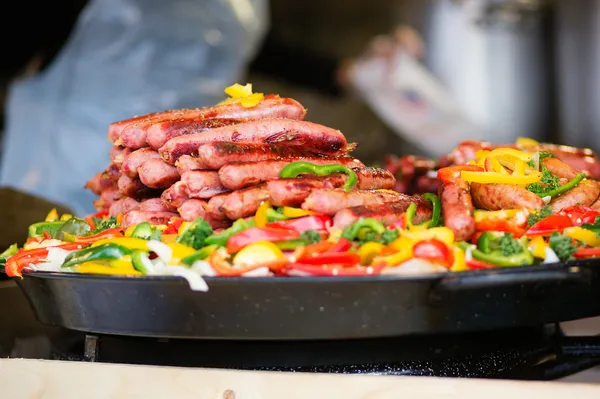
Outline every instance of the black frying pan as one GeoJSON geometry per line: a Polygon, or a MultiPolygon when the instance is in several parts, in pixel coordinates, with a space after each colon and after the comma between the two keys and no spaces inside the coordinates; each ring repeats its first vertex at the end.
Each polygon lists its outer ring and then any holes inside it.
{"type": "Polygon", "coordinates": [[[112,276],[95,276],[65,273],[31,273],[17,280],[41,322],[83,332],[147,337],[217,339],[337,339],[391,337],[414,334],[430,334],[475,331],[538,325],[600,315],[600,260],[586,260],[561,264],[412,277],[379,276],[359,277],[206,278],[209,292],[191,292],[185,280],[177,277],[148,277],[128,278],[112,276]]]}

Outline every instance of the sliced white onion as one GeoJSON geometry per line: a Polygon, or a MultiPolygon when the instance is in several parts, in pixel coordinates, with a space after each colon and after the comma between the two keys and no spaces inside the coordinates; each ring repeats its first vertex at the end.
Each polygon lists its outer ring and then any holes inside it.
{"type": "Polygon", "coordinates": [[[532,157],[533,164],[533,168],[538,171],[539,171],[540,167],[540,156],[539,152],[535,152],[532,157]]]}
{"type": "Polygon", "coordinates": [[[431,171],[427,171],[426,176],[427,174],[427,177],[434,179],[438,177],[438,171],[436,170],[429,170],[431,171]]]}
{"type": "Polygon", "coordinates": [[[39,263],[35,265],[31,264],[26,268],[31,271],[50,272],[70,272],[73,270],[70,268],[62,268],[63,261],[57,262],[56,260],[51,262],[47,262],[39,263]]]}
{"type": "Polygon", "coordinates": [[[551,201],[552,197],[548,196],[544,196],[546,197],[542,197],[542,199],[547,206],[551,201]]]}
{"type": "Polygon", "coordinates": [[[423,259],[414,258],[404,262],[399,266],[395,267],[387,268],[382,271],[382,274],[391,275],[418,275],[435,273],[447,271],[447,269],[443,267],[430,262],[423,259]]]}
{"type": "Polygon", "coordinates": [[[242,274],[243,277],[266,277],[271,275],[271,273],[268,267],[262,267],[255,269],[242,274]]]}
{"type": "Polygon", "coordinates": [[[146,244],[151,251],[156,253],[157,257],[161,260],[166,264],[170,264],[169,263],[172,257],[172,249],[166,244],[160,241],[156,240],[151,240],[146,244]]]}
{"type": "Polygon", "coordinates": [[[216,273],[207,261],[199,260],[194,263],[191,268],[192,270],[200,275],[205,276],[216,276],[216,273]]]}
{"type": "Polygon", "coordinates": [[[147,274],[152,274],[152,273],[155,269],[155,264],[150,260],[148,256],[144,254],[140,254],[140,259],[147,272],[147,274]]]}
{"type": "Polygon", "coordinates": [[[468,246],[465,251],[465,261],[468,261],[466,262],[473,260],[472,251],[472,246],[468,246]]]}
{"type": "Polygon", "coordinates": [[[544,263],[556,263],[561,261],[555,252],[555,251],[548,247],[546,247],[545,250],[545,258],[543,262],[544,263]]]}
{"type": "Polygon", "coordinates": [[[291,276],[302,277],[313,276],[312,274],[299,270],[292,269],[287,272],[287,275],[291,276]]]}
{"type": "Polygon", "coordinates": [[[198,273],[183,266],[168,266],[158,267],[154,264],[154,268],[150,274],[154,276],[175,276],[184,278],[188,283],[189,287],[194,291],[200,291],[204,292],[208,291],[209,287],[204,280],[198,273]]]}
{"type": "Polygon", "coordinates": [[[46,258],[46,261],[51,262],[59,262],[62,264],[71,251],[60,248],[57,248],[53,247],[48,249],[48,254],[46,258]]]}

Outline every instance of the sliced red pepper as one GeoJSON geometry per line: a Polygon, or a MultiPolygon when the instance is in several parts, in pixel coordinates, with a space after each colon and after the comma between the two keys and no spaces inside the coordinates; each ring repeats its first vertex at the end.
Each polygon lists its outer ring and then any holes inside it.
{"type": "Polygon", "coordinates": [[[304,264],[316,265],[320,265],[335,264],[340,265],[351,266],[356,265],[360,263],[360,257],[357,253],[349,252],[326,252],[324,253],[316,254],[303,257],[297,261],[304,264]]]}
{"type": "Polygon", "coordinates": [[[525,233],[528,237],[542,235],[549,235],[555,232],[562,232],[566,228],[574,226],[570,217],[566,215],[556,214],[547,217],[541,220],[535,224],[525,233]]]}
{"type": "Polygon", "coordinates": [[[177,234],[181,225],[182,225],[183,221],[182,219],[178,218],[174,220],[172,220],[168,223],[167,227],[168,228],[163,231],[163,234],[177,234]]]}
{"type": "Polygon", "coordinates": [[[229,253],[233,253],[237,252],[246,246],[259,241],[267,241],[274,242],[298,239],[301,235],[299,233],[293,230],[289,230],[278,228],[267,227],[259,228],[254,227],[249,229],[244,230],[230,237],[227,242],[227,250],[229,253]]]}
{"type": "Polygon", "coordinates": [[[464,171],[482,172],[485,170],[479,166],[473,165],[456,165],[442,168],[438,170],[438,173],[437,177],[445,183],[453,182],[460,178],[461,172],[464,171]]]}
{"type": "Polygon", "coordinates": [[[413,257],[423,259],[440,263],[447,267],[452,266],[454,258],[453,252],[443,241],[436,239],[430,239],[421,241],[415,244],[413,248],[413,257]]]}
{"type": "Polygon", "coordinates": [[[360,266],[360,265],[349,267],[342,265],[314,265],[302,263],[293,263],[287,265],[284,270],[289,274],[290,271],[297,271],[308,274],[312,276],[363,276],[380,274],[381,272],[386,266],[385,264],[381,264],[372,266],[360,266]]]}
{"type": "Polygon", "coordinates": [[[328,251],[329,252],[344,252],[348,250],[352,247],[352,242],[344,238],[340,238],[328,251]]]}
{"type": "Polygon", "coordinates": [[[512,233],[514,237],[519,238],[526,232],[526,228],[518,225],[511,219],[486,219],[476,223],[476,231],[482,232],[489,231],[505,232],[512,233]]]}
{"type": "Polygon", "coordinates": [[[35,264],[45,260],[48,254],[48,248],[60,248],[66,250],[75,250],[86,246],[80,243],[70,243],[68,244],[39,248],[28,250],[23,250],[23,249],[16,254],[8,258],[5,265],[5,273],[10,277],[21,277],[21,272],[23,269],[31,264],[35,264]]]}
{"type": "Polygon", "coordinates": [[[583,259],[587,258],[600,257],[600,248],[578,248],[573,254],[573,256],[577,259],[583,259]]]}
{"type": "Polygon", "coordinates": [[[483,231],[478,231],[471,237],[470,241],[471,243],[476,245],[479,239],[483,233],[483,231]]]}
{"type": "Polygon", "coordinates": [[[571,220],[574,226],[579,226],[585,223],[593,224],[597,216],[600,216],[600,212],[598,212],[591,208],[586,206],[571,206],[562,209],[558,214],[568,216],[571,220]]]}
{"type": "Polygon", "coordinates": [[[119,227],[108,229],[92,236],[80,237],[76,237],[75,243],[80,244],[89,244],[93,243],[102,239],[106,239],[120,237],[124,236],[124,230],[119,227]]]}
{"type": "Polygon", "coordinates": [[[467,268],[470,270],[477,270],[490,269],[497,268],[497,266],[484,262],[475,259],[471,259],[466,261],[467,268]]]}
{"type": "Polygon", "coordinates": [[[400,218],[390,225],[389,226],[390,229],[395,229],[404,230],[406,227],[406,214],[405,212],[401,214],[400,218]]]}
{"type": "Polygon", "coordinates": [[[213,252],[209,257],[208,262],[217,275],[224,277],[231,277],[240,276],[246,273],[263,267],[267,267],[274,271],[280,271],[287,263],[287,259],[283,259],[254,265],[244,266],[233,266],[226,260],[222,251],[218,250],[213,252]]]}
{"type": "Polygon", "coordinates": [[[319,231],[325,231],[332,226],[332,218],[326,215],[312,215],[299,218],[269,223],[266,227],[279,228],[293,230],[299,233],[302,233],[309,230],[319,231]]]}

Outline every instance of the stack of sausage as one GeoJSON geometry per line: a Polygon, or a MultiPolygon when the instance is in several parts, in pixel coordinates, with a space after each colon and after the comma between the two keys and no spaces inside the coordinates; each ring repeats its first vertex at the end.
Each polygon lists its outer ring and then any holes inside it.
{"type": "Polygon", "coordinates": [[[432,213],[425,201],[388,190],[394,187],[395,180],[392,174],[383,169],[369,168],[349,155],[355,145],[347,143],[343,134],[336,130],[303,120],[307,111],[295,100],[268,94],[256,105],[248,107],[239,102],[221,104],[212,107],[168,111],[142,116],[112,124],[109,128],[109,139],[114,146],[110,154],[112,164],[85,185],[101,197],[94,205],[99,209],[108,209],[110,215],[123,214],[122,225],[127,226],[147,221],[154,224],[164,224],[176,216],[188,221],[203,217],[216,228],[227,227],[233,220],[253,216],[263,201],[270,201],[273,206],[294,206],[334,216],[334,223],[343,228],[360,217],[372,217],[392,224],[412,202],[418,202],[416,221],[426,219],[432,213]],[[295,178],[281,179],[279,174],[285,166],[296,161],[304,161],[319,165],[337,164],[352,168],[359,180],[351,192],[341,189],[349,176],[343,172],[322,176],[303,174],[295,178]]]}

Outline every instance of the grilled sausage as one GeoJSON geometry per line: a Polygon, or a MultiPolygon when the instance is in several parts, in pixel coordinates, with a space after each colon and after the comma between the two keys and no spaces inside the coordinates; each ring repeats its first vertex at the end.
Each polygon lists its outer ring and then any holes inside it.
{"type": "Polygon", "coordinates": [[[265,184],[262,185],[248,188],[229,193],[221,207],[228,219],[235,220],[254,215],[262,202],[269,200],[269,193],[265,184]]]}
{"type": "Polygon", "coordinates": [[[159,151],[163,159],[167,162],[174,165],[181,156],[194,154],[201,145],[215,141],[226,142],[237,142],[241,143],[256,142],[271,144],[302,146],[306,149],[329,155],[340,155],[346,152],[347,143],[345,137],[340,131],[309,122],[284,119],[269,119],[244,123],[210,130],[205,132],[176,137],[168,141],[159,151]]]}
{"type": "MultiPolygon", "coordinates": [[[[121,130],[114,143],[121,144],[132,149],[137,149],[147,146],[148,131],[153,125],[159,127],[152,130],[157,136],[150,139],[155,143],[178,135],[178,129],[169,128],[167,132],[161,128],[170,126],[160,122],[179,121],[179,127],[187,131],[186,126],[194,123],[201,125],[203,120],[214,119],[252,119],[275,118],[304,119],[306,111],[296,100],[274,96],[268,96],[254,107],[245,108],[240,104],[225,104],[202,108],[167,111],[163,113],[152,114],[148,117],[137,118],[122,128],[118,125],[121,130]]],[[[109,126],[109,137],[116,137],[118,133],[112,133],[109,126]]]]}
{"type": "Polygon", "coordinates": [[[586,206],[590,206],[596,202],[600,194],[600,187],[594,182],[588,181],[587,180],[581,182],[575,187],[563,194],[553,199],[549,204],[555,214],[564,208],[577,205],[586,206]]]}
{"type": "Polygon", "coordinates": [[[215,195],[230,191],[222,185],[217,172],[213,171],[188,171],[181,176],[181,180],[187,189],[187,195],[192,198],[208,199],[215,195]]]}
{"type": "Polygon", "coordinates": [[[187,193],[187,187],[183,182],[179,181],[174,184],[170,187],[163,191],[161,198],[163,202],[170,204],[170,207],[174,210],[182,206],[183,203],[190,198],[187,193]]]}
{"type": "Polygon", "coordinates": [[[121,166],[123,162],[125,157],[129,154],[130,150],[124,147],[118,146],[113,146],[110,151],[109,154],[112,163],[120,167],[121,166]]]}
{"type": "Polygon", "coordinates": [[[130,197],[140,201],[142,199],[155,197],[159,194],[154,190],[146,186],[138,179],[132,179],[125,175],[121,175],[118,181],[118,190],[121,195],[125,197],[130,197]]]}
{"type": "Polygon", "coordinates": [[[213,220],[217,220],[221,221],[223,220],[227,220],[227,217],[224,211],[223,206],[229,194],[225,193],[226,194],[219,194],[212,197],[208,202],[206,209],[207,213],[211,218],[213,220]]]}
{"type": "Polygon", "coordinates": [[[359,206],[373,205],[394,202],[406,197],[402,194],[388,191],[370,190],[358,190],[349,192],[339,189],[315,189],[309,195],[302,204],[302,209],[315,211],[322,214],[333,215],[341,209],[359,206]]]}
{"type": "Polygon", "coordinates": [[[475,231],[475,221],[473,215],[473,205],[469,189],[469,185],[461,179],[457,179],[456,182],[444,183],[440,188],[440,194],[442,206],[442,214],[445,226],[453,230],[456,241],[469,239],[475,231]]]}
{"type": "Polygon", "coordinates": [[[145,162],[151,159],[160,159],[160,156],[157,151],[155,151],[149,148],[143,148],[131,152],[125,157],[121,166],[121,172],[132,178],[137,178],[139,174],[138,175],[138,170],[142,165],[145,162]]]}
{"type": "Polygon", "coordinates": [[[162,212],[150,211],[132,210],[125,214],[122,219],[121,226],[127,229],[127,227],[145,222],[156,225],[163,225],[168,223],[171,218],[180,216],[176,213],[172,212],[162,212]]]}
{"type": "Polygon", "coordinates": [[[411,202],[417,203],[417,210],[413,220],[414,223],[420,223],[430,219],[432,214],[432,210],[425,202],[418,198],[412,198],[408,197],[394,202],[376,205],[360,206],[343,209],[338,211],[333,218],[334,226],[341,229],[349,226],[361,218],[372,218],[381,222],[385,225],[389,225],[397,221],[407,209],[411,202]]]}
{"type": "Polygon", "coordinates": [[[97,195],[101,195],[102,192],[111,188],[117,188],[116,182],[118,179],[118,175],[116,179],[111,175],[107,174],[106,171],[95,175],[85,184],[84,188],[88,189],[97,195]]]}
{"type": "Polygon", "coordinates": [[[124,214],[132,210],[139,209],[140,203],[132,198],[122,198],[112,204],[109,208],[109,215],[115,217],[119,214],[124,214]]]}
{"type": "Polygon", "coordinates": [[[172,138],[193,133],[197,133],[212,129],[234,125],[252,120],[253,119],[192,119],[181,118],[177,119],[169,119],[156,122],[148,126],[146,140],[149,146],[153,149],[157,150],[172,138]]]}
{"type": "Polygon", "coordinates": [[[177,210],[184,221],[193,221],[196,219],[201,217],[205,219],[207,215],[206,210],[207,203],[205,201],[197,199],[189,199],[182,204],[177,210]]]}
{"type": "Polygon", "coordinates": [[[168,164],[161,159],[151,159],[144,162],[138,170],[140,181],[146,186],[157,189],[163,189],[169,187],[173,184],[178,181],[180,177],[176,167],[168,164]]]}
{"type": "Polygon", "coordinates": [[[161,198],[150,198],[139,203],[139,210],[146,212],[161,212],[172,211],[171,207],[166,207],[161,198]]]}
{"type": "Polygon", "coordinates": [[[99,210],[109,209],[112,204],[121,198],[121,196],[116,186],[110,188],[105,190],[100,194],[100,198],[94,202],[94,207],[99,210]]]}
{"type": "MultiPolygon", "coordinates": [[[[281,160],[265,161],[230,164],[223,166],[219,171],[219,177],[223,185],[231,190],[235,190],[259,184],[279,177],[280,173],[284,167],[294,160],[281,160]]],[[[327,159],[319,157],[305,158],[301,160],[320,165],[333,164],[341,164],[347,166],[364,166],[361,162],[350,157],[342,157],[335,159],[327,159]]]]}
{"type": "Polygon", "coordinates": [[[530,209],[539,209],[545,205],[544,201],[535,194],[520,186],[503,184],[489,184],[471,183],[471,194],[474,205],[479,209],[490,210],[513,209],[519,209],[523,208],[530,209]]]}

